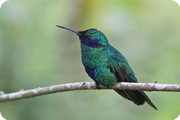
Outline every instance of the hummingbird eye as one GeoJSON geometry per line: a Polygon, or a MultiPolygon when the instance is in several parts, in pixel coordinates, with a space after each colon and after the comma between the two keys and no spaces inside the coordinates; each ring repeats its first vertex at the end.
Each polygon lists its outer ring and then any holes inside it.
{"type": "Polygon", "coordinates": [[[90,40],[91,39],[91,35],[86,35],[85,37],[90,40]]]}

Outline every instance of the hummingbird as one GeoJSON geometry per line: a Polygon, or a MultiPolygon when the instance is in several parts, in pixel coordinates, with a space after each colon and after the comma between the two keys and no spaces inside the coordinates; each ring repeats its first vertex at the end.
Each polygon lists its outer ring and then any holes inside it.
{"type": "MultiPolygon", "coordinates": [[[[62,28],[68,30],[77,34],[80,40],[81,48],[81,56],[83,65],[87,74],[95,81],[97,90],[98,89],[100,89],[99,85],[101,85],[105,86],[109,88],[117,82],[132,82],[137,83],[138,81],[134,73],[125,57],[116,49],[112,46],[109,43],[106,37],[102,32],[98,30],[93,28],[82,31],[78,31],[73,29],[62,26],[57,25],[57,27],[62,28]]],[[[131,101],[137,105],[142,105],[146,102],[152,107],[157,110],[156,106],[152,103],[148,96],[142,91],[130,90],[117,90],[115,89],[116,92],[123,97],[131,101]]]]}

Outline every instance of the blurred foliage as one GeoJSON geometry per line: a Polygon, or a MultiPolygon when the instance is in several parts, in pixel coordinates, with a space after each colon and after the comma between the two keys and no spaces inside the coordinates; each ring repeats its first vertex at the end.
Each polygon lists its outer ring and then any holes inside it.
{"type": "MultiPolygon", "coordinates": [[[[121,52],[128,60],[136,75],[140,82],[151,82],[179,84],[180,72],[180,59],[179,55],[180,49],[180,8],[177,3],[167,0],[153,0],[148,1],[138,0],[60,0],[50,1],[46,0],[42,1],[33,0],[29,1],[20,0],[6,1],[0,9],[0,90],[8,93],[18,91],[21,89],[30,89],[59,84],[83,81],[92,81],[85,72],[81,62],[80,47],[78,37],[74,34],[56,27],[57,24],[72,28],[78,30],[82,30],[90,28],[96,28],[102,31],[107,37],[110,43],[121,52]]],[[[156,106],[160,109],[156,111],[146,104],[139,107],[117,95],[116,93],[110,90],[101,90],[99,91],[79,91],[60,93],[33,98],[9,102],[0,103],[0,111],[7,120],[93,120],[108,120],[113,119],[132,120],[174,120],[180,113],[179,100],[180,98],[179,93],[157,92],[146,92],[156,106]]]]}

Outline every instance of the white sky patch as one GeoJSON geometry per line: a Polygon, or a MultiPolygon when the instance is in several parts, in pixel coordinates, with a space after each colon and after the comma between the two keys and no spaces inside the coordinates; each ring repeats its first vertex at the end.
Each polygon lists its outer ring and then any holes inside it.
{"type": "Polygon", "coordinates": [[[180,5],[180,0],[171,0],[174,1],[177,3],[178,3],[179,7],[180,5]]]}
{"type": "MultiPolygon", "coordinates": [[[[0,0],[0,9],[2,5],[2,4],[7,1],[9,0],[0,0]]],[[[0,118],[0,120],[1,120],[1,119],[0,118]]]]}

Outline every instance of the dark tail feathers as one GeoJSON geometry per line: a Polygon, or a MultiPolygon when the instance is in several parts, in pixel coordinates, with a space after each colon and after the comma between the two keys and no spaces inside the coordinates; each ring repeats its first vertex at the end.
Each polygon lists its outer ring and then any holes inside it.
{"type": "Polygon", "coordinates": [[[146,94],[142,91],[138,91],[124,90],[115,90],[116,92],[125,98],[133,102],[138,105],[142,105],[146,102],[145,101],[152,107],[157,110],[158,110],[156,107],[151,101],[146,94]]]}

